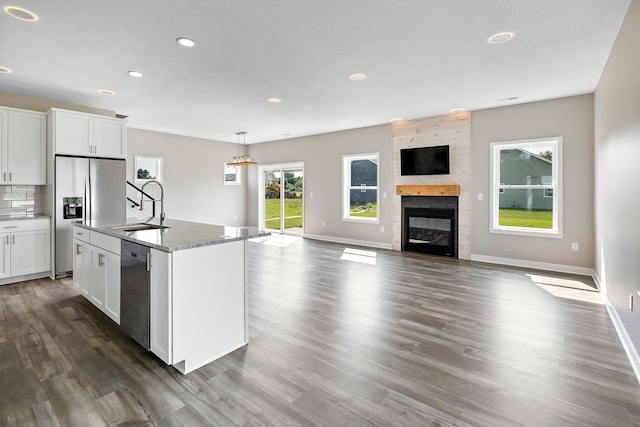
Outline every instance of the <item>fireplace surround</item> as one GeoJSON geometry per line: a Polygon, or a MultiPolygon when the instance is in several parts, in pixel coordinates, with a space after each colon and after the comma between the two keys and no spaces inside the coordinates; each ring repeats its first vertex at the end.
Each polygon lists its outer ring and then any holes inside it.
{"type": "Polygon", "coordinates": [[[413,251],[430,254],[447,256],[457,258],[458,254],[458,197],[452,196],[403,196],[401,200],[402,208],[402,229],[401,245],[402,250],[413,251]]]}

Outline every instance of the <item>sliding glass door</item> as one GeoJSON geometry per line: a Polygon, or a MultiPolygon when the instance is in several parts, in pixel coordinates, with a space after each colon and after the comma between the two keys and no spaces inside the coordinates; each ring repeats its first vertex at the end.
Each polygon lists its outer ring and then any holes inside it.
{"type": "Polygon", "coordinates": [[[260,176],[261,181],[260,186],[265,189],[261,194],[262,199],[260,216],[263,227],[266,231],[303,235],[303,203],[304,181],[304,172],[302,164],[288,164],[284,165],[262,166],[260,176]]]}

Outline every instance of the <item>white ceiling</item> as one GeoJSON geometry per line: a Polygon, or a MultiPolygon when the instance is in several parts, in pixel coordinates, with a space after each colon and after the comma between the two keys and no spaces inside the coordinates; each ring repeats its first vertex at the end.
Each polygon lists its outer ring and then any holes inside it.
{"type": "Polygon", "coordinates": [[[18,0],[13,4],[33,11],[41,18],[33,23],[20,21],[0,12],[0,65],[13,69],[11,74],[0,74],[0,90],[110,110],[129,116],[130,127],[233,142],[239,129],[248,131],[247,144],[332,131],[388,123],[393,116],[408,119],[445,114],[457,106],[471,110],[593,92],[631,0],[193,0],[185,1],[155,0],[64,1],[18,0]],[[505,44],[491,45],[486,41],[493,33],[512,30],[516,36],[505,44]],[[174,41],[181,36],[191,37],[197,44],[192,48],[181,47],[174,41]],[[350,81],[349,74],[364,73],[368,78],[363,81],[350,81]],[[127,70],[140,70],[145,76],[138,79],[127,76],[127,70]],[[115,90],[116,96],[99,95],[97,89],[115,90]],[[268,104],[267,97],[283,98],[280,104],[268,104]],[[514,102],[503,99],[518,96],[514,102]]]}

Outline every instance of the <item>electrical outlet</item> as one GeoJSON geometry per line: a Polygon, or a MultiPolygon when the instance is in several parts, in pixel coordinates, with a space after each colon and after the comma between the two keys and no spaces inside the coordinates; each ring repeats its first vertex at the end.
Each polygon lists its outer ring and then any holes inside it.
{"type": "Polygon", "coordinates": [[[482,201],[483,199],[483,193],[477,193],[477,199],[478,201],[482,201]]]}
{"type": "Polygon", "coordinates": [[[314,193],[312,191],[309,193],[309,197],[312,198],[314,197],[314,193]]]}
{"type": "Polygon", "coordinates": [[[325,221],[322,221],[321,225],[322,223],[322,227],[325,227],[325,221]]]}
{"type": "Polygon", "coordinates": [[[238,217],[236,214],[235,219],[236,223],[238,221],[238,217]]]}
{"type": "Polygon", "coordinates": [[[629,297],[629,310],[632,311],[633,311],[634,307],[633,300],[634,302],[633,294],[630,294],[629,297]]]}
{"type": "Polygon", "coordinates": [[[574,251],[578,251],[579,249],[579,243],[577,242],[572,242],[571,245],[571,250],[574,251]]]}
{"type": "Polygon", "coordinates": [[[386,199],[387,199],[387,192],[383,192],[383,198],[386,199]]]}
{"type": "Polygon", "coordinates": [[[384,232],[384,226],[381,226],[380,229],[381,232],[384,232]]]}

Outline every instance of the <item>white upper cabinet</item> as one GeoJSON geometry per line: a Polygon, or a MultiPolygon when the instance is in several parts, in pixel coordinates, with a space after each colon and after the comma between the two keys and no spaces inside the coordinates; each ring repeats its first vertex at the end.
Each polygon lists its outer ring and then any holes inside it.
{"type": "Polygon", "coordinates": [[[55,154],[63,154],[95,157],[126,158],[126,124],[124,120],[65,110],[53,109],[49,111],[49,131],[55,154]]]}
{"type": "Polygon", "coordinates": [[[42,113],[8,108],[0,108],[0,184],[13,185],[46,185],[46,115],[42,113]]]}

